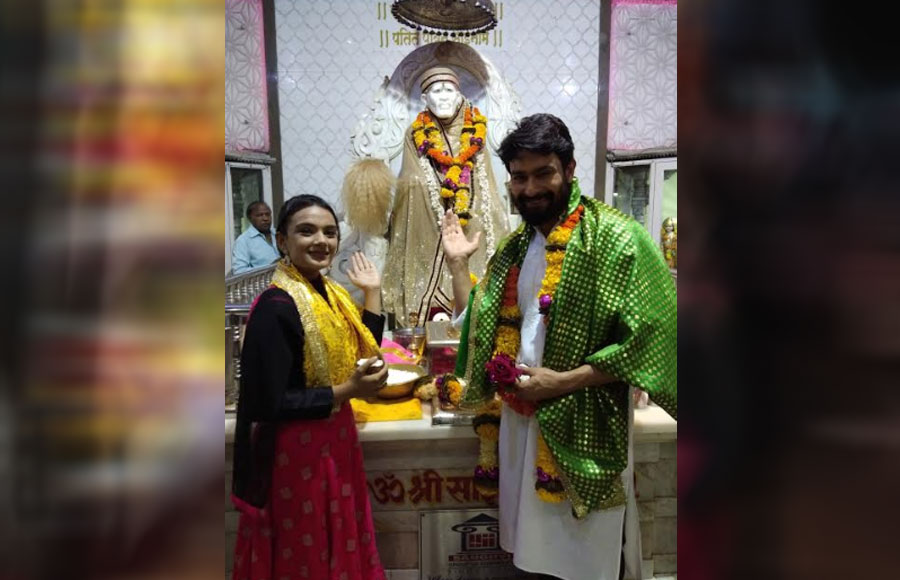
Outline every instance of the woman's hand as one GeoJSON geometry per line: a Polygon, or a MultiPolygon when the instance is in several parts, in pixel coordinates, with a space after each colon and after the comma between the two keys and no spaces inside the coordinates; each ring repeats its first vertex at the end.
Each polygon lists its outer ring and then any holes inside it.
{"type": "Polygon", "coordinates": [[[342,402],[351,398],[365,398],[373,395],[386,383],[388,372],[388,365],[384,361],[381,354],[376,357],[371,357],[357,367],[352,375],[346,382],[334,387],[336,400],[342,402]],[[382,360],[382,366],[377,371],[371,368],[377,360],[382,360]]]}
{"type": "Polygon", "coordinates": [[[361,252],[357,251],[352,254],[350,260],[350,267],[347,273],[350,280],[354,285],[363,290],[364,298],[364,302],[363,307],[373,314],[380,315],[382,307],[380,285],[381,287],[381,277],[375,265],[361,252]]]}
{"type": "Polygon", "coordinates": [[[350,267],[347,273],[350,280],[353,284],[365,292],[376,290],[380,290],[381,282],[381,277],[375,265],[361,252],[357,251],[352,254],[350,258],[350,267]]]}

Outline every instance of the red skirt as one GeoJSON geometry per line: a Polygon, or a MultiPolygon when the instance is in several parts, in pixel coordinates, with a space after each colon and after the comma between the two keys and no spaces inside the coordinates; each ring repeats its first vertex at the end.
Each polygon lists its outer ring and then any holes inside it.
{"type": "Polygon", "coordinates": [[[385,576],[376,548],[373,523],[357,430],[349,404],[345,403],[339,412],[326,419],[287,423],[278,430],[272,481],[267,506],[261,511],[245,504],[237,506],[241,513],[235,552],[233,580],[384,580],[385,576]]]}

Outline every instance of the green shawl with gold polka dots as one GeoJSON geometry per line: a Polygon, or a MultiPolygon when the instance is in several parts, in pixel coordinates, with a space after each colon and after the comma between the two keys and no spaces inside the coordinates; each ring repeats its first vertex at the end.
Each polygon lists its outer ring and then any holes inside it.
{"type": "MultiPolygon", "coordinates": [[[[583,517],[590,511],[622,505],[625,499],[621,476],[628,463],[628,385],[644,389],[656,403],[677,419],[676,300],[673,280],[659,250],[646,230],[632,218],[594,199],[581,196],[576,179],[568,205],[569,214],[581,203],[585,213],[573,232],[564,257],[561,280],[551,305],[542,365],[562,372],[589,363],[620,381],[602,386],[585,388],[558,398],[543,401],[536,413],[540,430],[558,465],[564,487],[576,517],[583,517]]],[[[471,292],[455,372],[467,380],[460,407],[474,409],[493,397],[495,389],[486,378],[485,364],[491,357],[504,285],[510,266],[521,263],[535,230],[524,224],[503,241],[489,264],[485,275],[471,292]]]]}

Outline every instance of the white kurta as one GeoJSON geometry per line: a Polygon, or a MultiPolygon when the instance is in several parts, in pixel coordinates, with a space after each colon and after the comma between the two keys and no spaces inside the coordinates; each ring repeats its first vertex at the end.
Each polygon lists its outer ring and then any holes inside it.
{"type": "MultiPolygon", "coordinates": [[[[536,448],[539,428],[536,418],[519,415],[504,403],[499,438],[499,515],[501,548],[514,554],[513,561],[517,567],[526,571],[552,575],[565,580],[618,580],[624,524],[626,541],[625,546],[626,578],[640,578],[640,532],[633,486],[632,413],[629,411],[629,445],[628,466],[622,475],[628,506],[591,513],[581,521],[574,518],[569,502],[549,503],[540,500],[534,489],[536,448]]],[[[521,344],[517,362],[532,367],[541,366],[546,332],[539,311],[537,297],[546,268],[545,250],[546,238],[538,231],[531,242],[521,267],[518,283],[518,304],[522,313],[521,344]]],[[[454,322],[464,320],[464,311],[454,322]]]]}

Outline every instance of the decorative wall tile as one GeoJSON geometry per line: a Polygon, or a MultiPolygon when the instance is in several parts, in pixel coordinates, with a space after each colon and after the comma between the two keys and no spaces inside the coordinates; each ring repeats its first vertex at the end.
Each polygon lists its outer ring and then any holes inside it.
{"type": "Polygon", "coordinates": [[[376,532],[414,532],[418,533],[419,529],[420,517],[418,511],[381,511],[373,510],[373,522],[376,532]]]}
{"type": "Polygon", "coordinates": [[[656,506],[656,510],[655,511],[657,516],[670,517],[675,517],[677,513],[677,498],[657,498],[655,502],[656,506]]]}
{"type": "Polygon", "coordinates": [[[675,517],[661,517],[657,516],[654,521],[653,527],[654,545],[653,553],[656,555],[665,555],[677,553],[677,526],[675,517]]]}
{"type": "Polygon", "coordinates": [[[655,540],[654,526],[652,522],[640,526],[641,542],[641,557],[644,559],[648,559],[653,557],[655,544],[654,540],[655,540]]]}
{"type": "Polygon", "coordinates": [[[668,442],[660,443],[660,458],[677,458],[677,442],[672,441],[668,442]]]}
{"type": "Polygon", "coordinates": [[[472,467],[472,458],[478,454],[479,442],[478,438],[466,438],[466,439],[386,441],[366,442],[363,447],[364,459],[367,472],[375,472],[383,470],[405,470],[426,468],[439,469],[460,468],[464,469],[472,467]]]}
{"type": "Polygon", "coordinates": [[[269,148],[269,137],[265,64],[262,0],[226,0],[226,12],[225,63],[226,67],[225,88],[225,142],[227,151],[254,151],[267,152],[269,148]]]}
{"type": "Polygon", "coordinates": [[[653,569],[655,573],[672,573],[676,572],[677,566],[677,555],[672,554],[670,555],[658,555],[654,556],[653,563],[654,564],[653,569]]]}
{"type": "Polygon", "coordinates": [[[389,532],[385,533],[376,533],[376,542],[379,556],[384,568],[391,569],[410,569],[418,567],[419,545],[418,532],[389,532]]]}
{"type": "Polygon", "coordinates": [[[662,497],[677,497],[677,464],[675,459],[661,459],[656,465],[658,470],[656,480],[655,493],[657,498],[662,497]]]}
{"type": "Polygon", "coordinates": [[[638,505],[639,520],[643,526],[645,522],[651,523],[655,517],[656,507],[656,503],[653,499],[644,502],[642,498],[638,498],[637,506],[638,505]]]}
{"type": "Polygon", "coordinates": [[[656,464],[650,463],[638,463],[634,466],[636,477],[635,479],[636,483],[635,489],[639,500],[644,501],[653,500],[656,495],[656,490],[658,471],[656,464]]]}
{"type": "Polygon", "coordinates": [[[658,460],[660,456],[660,443],[640,443],[634,445],[634,463],[645,463],[654,462],[658,460]]]}
{"type": "Polygon", "coordinates": [[[659,147],[673,147],[677,145],[677,5],[675,0],[613,0],[611,20],[610,77],[610,101],[607,145],[609,149],[638,150],[659,147]]]}

